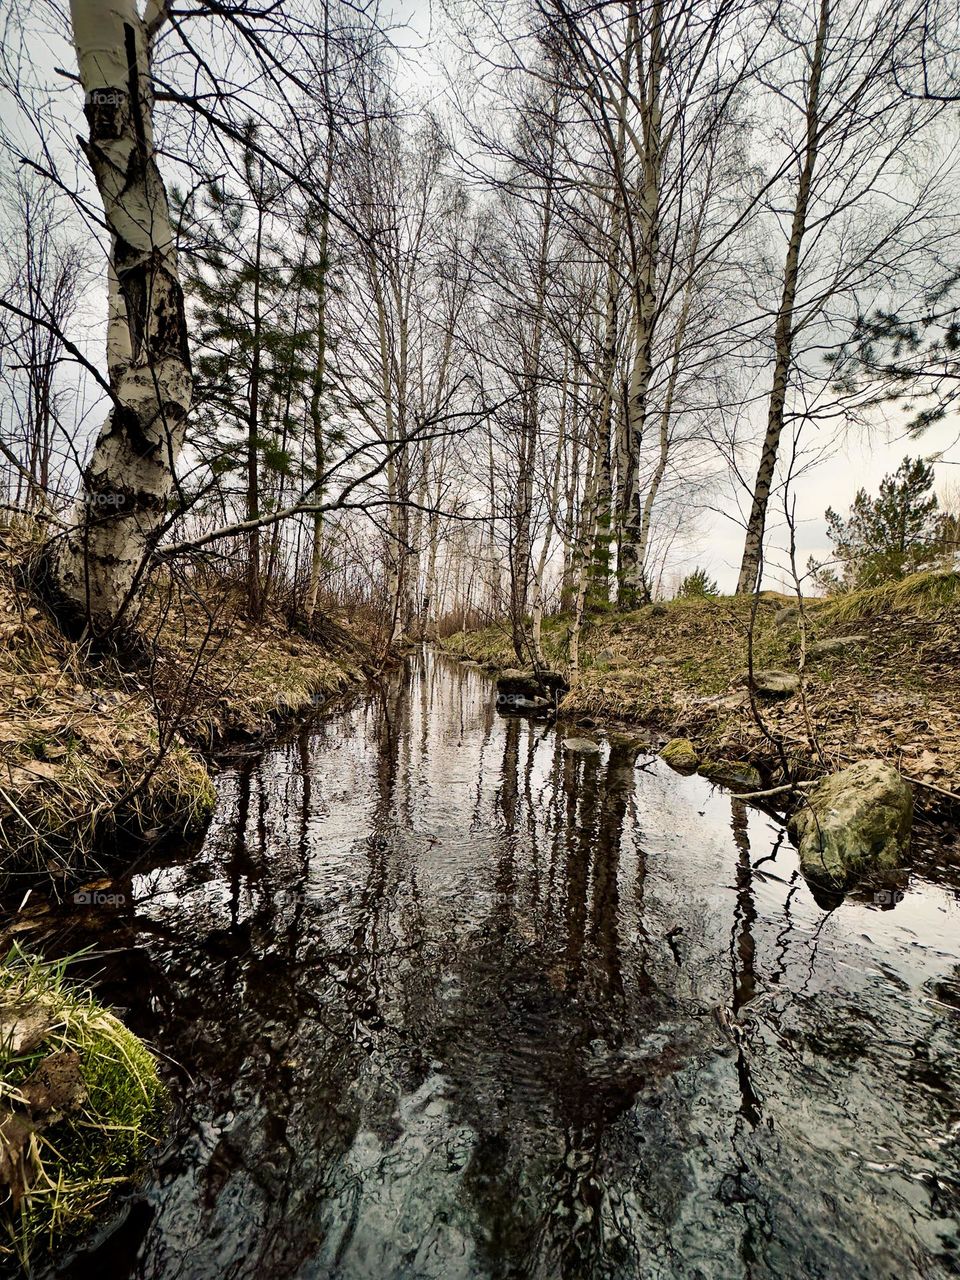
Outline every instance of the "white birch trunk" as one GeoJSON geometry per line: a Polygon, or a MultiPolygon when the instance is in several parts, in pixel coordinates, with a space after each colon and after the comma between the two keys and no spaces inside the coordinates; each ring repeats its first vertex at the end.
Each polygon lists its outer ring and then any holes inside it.
{"type": "Polygon", "coordinates": [[[651,12],[649,63],[641,108],[643,116],[642,176],[637,220],[640,248],[636,287],[636,315],[633,357],[627,403],[624,486],[618,568],[618,603],[630,609],[641,602],[644,594],[643,568],[639,545],[642,520],[639,461],[644,440],[650,385],[653,373],[653,346],[657,315],[657,263],[663,159],[661,81],[663,69],[663,0],[654,0],[651,12]]]}
{"type": "Polygon", "coordinates": [[[71,0],[71,17],[89,132],[86,151],[100,194],[110,235],[107,359],[113,405],[95,443],[65,537],[51,550],[52,586],[65,613],[103,633],[115,625],[130,598],[167,508],[192,393],[192,376],[184,308],[165,188],[155,160],[152,126],[152,98],[146,25],[157,17],[151,5],[141,20],[133,0],[71,0]]]}

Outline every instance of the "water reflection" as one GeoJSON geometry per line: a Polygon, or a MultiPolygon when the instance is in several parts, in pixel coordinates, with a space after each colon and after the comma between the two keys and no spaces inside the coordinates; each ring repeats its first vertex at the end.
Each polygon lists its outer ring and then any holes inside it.
{"type": "Polygon", "coordinates": [[[955,894],[922,882],[890,913],[851,903],[826,916],[809,896],[777,825],[698,779],[678,778],[623,736],[603,741],[598,754],[572,750],[545,725],[497,716],[487,679],[425,656],[380,691],[294,741],[224,775],[217,818],[199,855],[136,876],[99,984],[175,1062],[180,1108],[174,1140],[122,1226],[93,1256],[76,1260],[64,1273],[149,1277],[781,1277],[919,1277],[957,1274],[959,1012],[945,997],[960,959],[955,894]]]}

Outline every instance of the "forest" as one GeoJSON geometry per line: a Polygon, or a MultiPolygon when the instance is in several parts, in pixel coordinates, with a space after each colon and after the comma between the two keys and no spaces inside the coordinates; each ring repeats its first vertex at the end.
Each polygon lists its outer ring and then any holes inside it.
{"type": "Polygon", "coordinates": [[[960,486],[960,21],[944,0],[408,0],[1,0],[0,37],[0,1274],[277,1277],[870,1278],[953,1276],[960,1247],[960,486]]]}

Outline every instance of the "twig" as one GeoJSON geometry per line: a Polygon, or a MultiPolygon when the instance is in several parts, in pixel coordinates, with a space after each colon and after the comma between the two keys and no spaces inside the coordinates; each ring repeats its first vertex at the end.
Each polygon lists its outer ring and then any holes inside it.
{"type": "Polygon", "coordinates": [[[905,779],[915,785],[927,788],[953,800],[960,802],[960,794],[955,793],[930,783],[902,774],[905,779]]]}
{"type": "Polygon", "coordinates": [[[731,795],[731,799],[741,800],[767,797],[817,786],[816,781],[785,784],[769,789],[731,795]]]}

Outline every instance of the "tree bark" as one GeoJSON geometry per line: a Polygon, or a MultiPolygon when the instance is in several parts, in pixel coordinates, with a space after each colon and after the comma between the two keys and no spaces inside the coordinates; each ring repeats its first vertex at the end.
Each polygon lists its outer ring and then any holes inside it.
{"type": "Polygon", "coordinates": [[[51,549],[52,589],[66,617],[102,634],[115,627],[134,591],[168,505],[192,394],[192,374],[185,315],[166,192],[155,158],[147,29],[159,17],[152,3],[141,21],[134,0],[71,0],[71,17],[90,140],[83,144],[96,181],[110,233],[107,356],[112,406],[95,443],[64,538],[51,549]]]}
{"type": "Polygon", "coordinates": [[[737,587],[738,594],[750,593],[757,587],[762,557],[767,507],[777,461],[779,443],[783,428],[786,398],[793,353],[793,317],[798,284],[800,255],[805,231],[813,178],[818,152],[820,124],[820,90],[830,9],[828,0],[821,0],[817,33],[813,53],[806,105],[806,134],[802,166],[785,262],[782,294],[775,327],[775,361],[773,382],[768,407],[768,419],[746,532],[745,543],[737,587]]]}
{"type": "Polygon", "coordinates": [[[640,257],[637,270],[634,351],[627,396],[625,466],[622,500],[618,571],[618,605],[629,610],[641,602],[644,594],[643,567],[640,559],[639,544],[642,519],[639,460],[644,438],[650,385],[653,373],[653,345],[657,316],[657,264],[663,159],[661,82],[664,64],[664,17],[662,0],[654,0],[651,12],[649,57],[642,102],[643,126],[642,176],[638,214],[640,257]]]}

